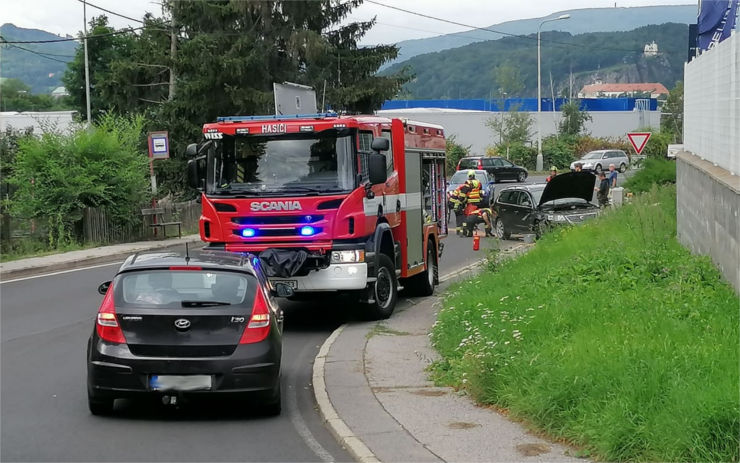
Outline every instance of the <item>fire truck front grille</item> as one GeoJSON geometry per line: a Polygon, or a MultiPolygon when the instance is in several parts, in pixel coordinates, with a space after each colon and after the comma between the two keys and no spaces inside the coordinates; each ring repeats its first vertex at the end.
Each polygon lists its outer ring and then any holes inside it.
{"type": "Polygon", "coordinates": [[[290,227],[288,228],[275,228],[257,229],[251,228],[252,232],[248,235],[245,235],[243,229],[234,230],[232,234],[242,237],[256,238],[265,237],[288,237],[311,236],[315,235],[321,232],[322,228],[310,227],[310,233],[302,232],[303,228],[301,227],[290,227]]]}
{"type": "Polygon", "coordinates": [[[231,218],[232,223],[239,225],[299,225],[315,223],[324,219],[324,215],[292,215],[288,216],[281,216],[237,217],[231,218]]]}

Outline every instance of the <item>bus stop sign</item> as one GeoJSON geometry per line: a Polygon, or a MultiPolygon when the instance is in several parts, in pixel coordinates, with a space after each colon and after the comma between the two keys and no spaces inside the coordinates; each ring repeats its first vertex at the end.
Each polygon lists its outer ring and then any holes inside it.
{"type": "Polygon", "coordinates": [[[150,132],[148,135],[149,157],[153,159],[169,159],[169,148],[168,131],[162,131],[160,132],[150,132]]]}

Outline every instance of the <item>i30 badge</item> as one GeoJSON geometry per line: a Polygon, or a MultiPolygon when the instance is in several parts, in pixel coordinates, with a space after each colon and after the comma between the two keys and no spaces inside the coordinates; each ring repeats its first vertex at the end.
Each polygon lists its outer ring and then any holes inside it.
{"type": "Polygon", "coordinates": [[[183,318],[175,320],[174,324],[176,328],[180,330],[184,330],[188,329],[191,325],[191,322],[186,319],[183,318]]]}

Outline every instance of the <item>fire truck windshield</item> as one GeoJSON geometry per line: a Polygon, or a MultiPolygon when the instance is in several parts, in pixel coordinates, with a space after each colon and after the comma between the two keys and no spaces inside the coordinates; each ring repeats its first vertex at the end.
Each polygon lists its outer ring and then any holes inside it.
{"type": "Polygon", "coordinates": [[[354,139],[349,130],[338,131],[333,129],[316,133],[283,134],[270,136],[224,136],[215,146],[213,168],[209,173],[208,191],[213,194],[300,195],[347,192],[355,188],[357,167],[354,139]]]}

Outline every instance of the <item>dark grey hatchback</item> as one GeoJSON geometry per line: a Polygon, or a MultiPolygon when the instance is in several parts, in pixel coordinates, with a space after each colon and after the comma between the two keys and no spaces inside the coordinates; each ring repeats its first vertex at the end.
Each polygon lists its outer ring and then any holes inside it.
{"type": "Polygon", "coordinates": [[[89,410],[96,415],[111,414],[115,399],[159,395],[168,404],[187,396],[243,396],[255,399],[256,408],[267,414],[280,414],[280,376],[283,314],[274,299],[274,291],[261,269],[258,259],[247,255],[218,252],[202,252],[186,257],[173,253],[136,254],[126,260],[113,280],[102,284],[99,289],[104,295],[87,348],[87,382],[89,410]]]}

